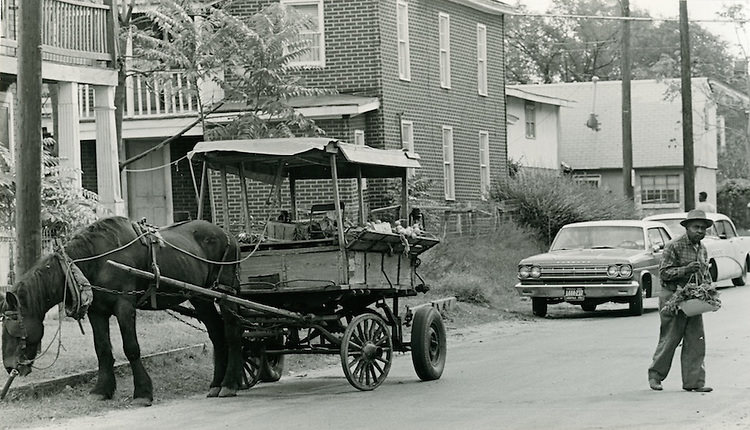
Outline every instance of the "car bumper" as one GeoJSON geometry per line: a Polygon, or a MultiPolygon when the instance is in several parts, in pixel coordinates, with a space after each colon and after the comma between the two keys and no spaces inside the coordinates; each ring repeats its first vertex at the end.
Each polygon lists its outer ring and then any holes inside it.
{"type": "Polygon", "coordinates": [[[637,292],[640,284],[636,281],[631,282],[623,284],[575,284],[553,285],[525,285],[520,283],[515,285],[515,289],[520,295],[530,297],[539,297],[564,299],[566,296],[565,289],[583,288],[584,298],[600,298],[623,297],[634,296],[637,292]]]}

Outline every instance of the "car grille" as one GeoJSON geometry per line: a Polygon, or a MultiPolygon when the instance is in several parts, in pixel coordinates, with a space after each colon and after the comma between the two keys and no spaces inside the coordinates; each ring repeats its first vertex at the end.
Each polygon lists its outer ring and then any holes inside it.
{"type": "Polygon", "coordinates": [[[564,266],[542,267],[540,279],[606,279],[607,277],[607,266],[598,265],[596,266],[564,266]]]}

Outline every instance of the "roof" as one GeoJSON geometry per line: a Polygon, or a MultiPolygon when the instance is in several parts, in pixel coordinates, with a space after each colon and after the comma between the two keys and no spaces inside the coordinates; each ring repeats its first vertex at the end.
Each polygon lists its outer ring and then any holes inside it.
{"type": "Polygon", "coordinates": [[[498,0],[448,0],[454,3],[460,4],[483,12],[496,15],[511,14],[517,13],[517,8],[498,0]]]}
{"type": "MultiPolygon", "coordinates": [[[[576,101],[560,111],[560,128],[559,159],[577,170],[622,169],[622,81],[597,81],[594,101],[594,84],[590,82],[526,85],[512,86],[517,89],[556,98],[576,101]],[[602,126],[598,132],[588,128],[585,124],[593,110],[602,126]]],[[[680,79],[659,80],[631,80],[633,163],[634,168],[665,167],[679,167],[683,166],[681,102],[680,97],[670,90],[679,85],[680,79]]],[[[694,128],[695,162],[696,167],[716,168],[716,127],[703,128],[704,109],[715,92],[707,78],[692,78],[692,88],[695,124],[694,128]]]]}
{"type": "Polygon", "coordinates": [[[401,177],[407,168],[420,168],[419,157],[416,153],[400,150],[389,150],[351,144],[328,138],[294,137],[290,138],[246,139],[199,142],[188,154],[189,159],[207,160],[211,168],[216,169],[223,167],[236,175],[241,165],[245,172],[245,176],[268,183],[276,183],[277,175],[297,179],[331,179],[330,158],[332,154],[340,155],[336,158],[338,178],[356,178],[359,170],[365,178],[378,178],[401,177]]]}
{"type": "Polygon", "coordinates": [[[608,226],[633,227],[647,228],[650,227],[663,227],[664,225],[660,222],[645,220],[601,220],[599,221],[590,221],[573,223],[565,225],[563,228],[574,227],[585,227],[608,226]]]}
{"type": "Polygon", "coordinates": [[[519,88],[516,86],[506,86],[506,96],[547,104],[561,106],[568,106],[576,102],[574,101],[552,96],[541,94],[524,89],[519,88]]]}
{"type": "MultiPolygon", "coordinates": [[[[644,220],[657,220],[655,221],[670,219],[685,219],[687,216],[687,212],[678,212],[674,213],[662,213],[645,217],[644,220]]],[[[719,213],[714,213],[708,212],[705,217],[713,221],[726,220],[730,220],[726,215],[719,213]]]]}
{"type": "MultiPolygon", "coordinates": [[[[332,95],[310,96],[289,98],[287,102],[289,106],[293,107],[297,113],[301,114],[308,118],[319,119],[341,118],[345,116],[352,117],[378,109],[380,106],[379,98],[375,97],[358,96],[346,94],[334,94],[332,95]]],[[[230,101],[226,101],[211,117],[224,117],[244,111],[248,107],[243,103],[230,101]]]]}

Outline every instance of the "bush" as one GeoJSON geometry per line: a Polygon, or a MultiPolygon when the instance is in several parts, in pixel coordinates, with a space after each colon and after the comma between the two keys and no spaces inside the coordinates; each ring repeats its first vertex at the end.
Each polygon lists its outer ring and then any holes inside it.
{"type": "Polygon", "coordinates": [[[728,179],[721,182],[718,187],[717,192],[717,210],[731,218],[737,227],[745,229],[750,228],[750,211],[747,207],[748,202],[750,202],[750,180],[740,178],[738,179],[728,179]]]}
{"type": "Polygon", "coordinates": [[[539,172],[524,172],[500,182],[493,190],[492,197],[497,200],[512,200],[517,202],[519,207],[516,218],[519,223],[532,229],[542,241],[549,244],[562,226],[574,222],[610,219],[635,219],[640,218],[632,202],[610,191],[575,182],[571,177],[539,172]]]}
{"type": "Polygon", "coordinates": [[[474,237],[465,236],[446,239],[438,245],[424,254],[419,272],[431,287],[431,291],[441,296],[456,296],[459,301],[468,302],[496,307],[507,307],[509,303],[518,301],[518,296],[513,287],[517,281],[517,264],[521,259],[538,253],[543,250],[543,245],[535,239],[533,232],[511,223],[503,224],[493,233],[474,237]]]}

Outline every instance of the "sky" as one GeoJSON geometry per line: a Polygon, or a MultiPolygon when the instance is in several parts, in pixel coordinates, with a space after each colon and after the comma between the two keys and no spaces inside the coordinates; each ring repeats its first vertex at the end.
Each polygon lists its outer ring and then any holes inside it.
{"type": "MultiPolygon", "coordinates": [[[[747,32],[741,29],[738,36],[736,26],[730,23],[710,23],[702,22],[700,25],[727,41],[731,52],[738,55],[750,55],[750,24],[745,25],[747,32]]],[[[718,19],[717,14],[724,4],[728,5],[741,4],[745,6],[746,12],[750,17],[750,0],[688,0],[687,5],[689,19],[718,19]]],[[[651,16],[665,18],[679,18],[679,0],[630,0],[630,9],[646,9],[651,16]]],[[[526,5],[530,11],[542,13],[551,5],[552,0],[519,0],[522,4],[526,5]]],[[[511,1],[507,3],[515,3],[511,1]]]]}

